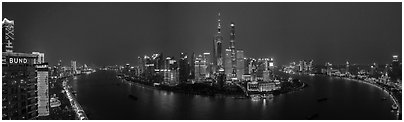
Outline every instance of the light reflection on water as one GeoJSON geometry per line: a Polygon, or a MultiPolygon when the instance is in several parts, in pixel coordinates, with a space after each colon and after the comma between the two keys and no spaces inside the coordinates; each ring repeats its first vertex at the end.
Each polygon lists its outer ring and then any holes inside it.
{"type": "Polygon", "coordinates": [[[385,94],[369,86],[340,79],[332,79],[325,77],[301,77],[302,81],[306,82],[310,86],[300,91],[280,95],[270,99],[254,101],[250,99],[235,99],[231,97],[212,97],[196,95],[190,95],[159,90],[126,81],[119,80],[110,72],[97,72],[90,75],[99,75],[109,77],[113,80],[105,80],[101,78],[94,77],[86,78],[79,76],[77,80],[73,81],[74,85],[74,89],[78,89],[78,94],[84,94],[86,95],[78,98],[80,103],[91,111],[96,111],[88,118],[99,119],[304,119],[308,116],[318,113],[318,119],[395,119],[390,111],[391,99],[383,102],[379,99],[385,94]],[[326,97],[330,100],[323,102],[317,102],[317,98],[326,97]],[[132,100],[128,98],[128,94],[132,94],[140,99],[132,100]],[[362,104],[356,100],[366,99],[367,104],[362,104]],[[98,97],[109,98],[107,101],[98,97]],[[107,85],[119,83],[122,85],[107,85]],[[97,85],[99,84],[107,84],[105,85],[97,85]],[[367,108],[365,109],[357,109],[359,108],[367,108]]]}

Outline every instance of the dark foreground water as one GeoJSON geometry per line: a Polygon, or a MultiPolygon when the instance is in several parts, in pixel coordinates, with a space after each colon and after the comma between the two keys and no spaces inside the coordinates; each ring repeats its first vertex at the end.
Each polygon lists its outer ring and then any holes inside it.
{"type": "Polygon", "coordinates": [[[256,101],[252,101],[249,99],[236,99],[229,97],[213,97],[194,95],[189,95],[158,90],[146,86],[131,84],[129,82],[117,79],[113,71],[99,71],[89,75],[83,75],[72,78],[70,83],[77,92],[78,101],[85,110],[88,115],[89,119],[306,119],[310,116],[318,115],[313,119],[395,119],[394,113],[392,113],[390,108],[393,102],[388,95],[381,90],[372,86],[353,81],[346,80],[321,76],[296,76],[310,86],[300,91],[277,96],[270,100],[256,101]],[[128,97],[131,94],[139,99],[137,101],[128,97]],[[316,101],[321,98],[328,98],[328,100],[321,102],[316,101]],[[388,100],[381,100],[384,96],[388,100]]]}

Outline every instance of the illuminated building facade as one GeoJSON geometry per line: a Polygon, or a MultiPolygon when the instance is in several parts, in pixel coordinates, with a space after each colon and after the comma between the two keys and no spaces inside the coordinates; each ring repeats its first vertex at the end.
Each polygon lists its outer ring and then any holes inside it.
{"type": "Polygon", "coordinates": [[[236,58],[237,60],[236,65],[237,63],[237,70],[236,74],[237,73],[236,75],[238,80],[241,80],[242,79],[242,75],[246,74],[245,73],[245,68],[244,70],[245,65],[244,58],[244,51],[242,50],[237,50],[237,51],[236,55],[237,54],[236,58]]]}
{"type": "Polygon", "coordinates": [[[401,68],[399,60],[398,55],[393,55],[392,66],[392,73],[391,77],[393,81],[396,81],[397,79],[401,79],[401,68]]]}
{"type": "Polygon", "coordinates": [[[206,70],[205,76],[206,78],[211,76],[212,72],[212,64],[213,66],[211,59],[211,54],[209,53],[203,53],[202,62],[204,62],[204,64],[206,67],[205,71],[206,70]]]}
{"type": "Polygon", "coordinates": [[[48,82],[49,76],[49,72],[48,63],[43,63],[39,64],[35,64],[37,75],[37,85],[38,103],[38,116],[47,116],[50,114],[49,111],[50,107],[49,92],[49,80],[48,82]]]}
{"type": "Polygon", "coordinates": [[[2,81],[2,98],[3,96],[2,103],[2,120],[9,119],[35,119],[38,115],[38,99],[37,82],[35,68],[34,63],[37,58],[37,55],[23,53],[3,52],[2,57],[2,72],[3,76],[2,81]]]}
{"type": "Polygon", "coordinates": [[[189,71],[190,69],[189,73],[190,71],[189,78],[190,79],[195,79],[195,53],[192,53],[189,64],[189,71]]]}
{"type": "Polygon", "coordinates": [[[204,79],[205,77],[206,79],[207,69],[206,60],[204,60],[202,55],[198,55],[195,60],[195,79],[198,81],[200,81],[204,79]]]}
{"type": "Polygon", "coordinates": [[[235,40],[235,26],[234,22],[231,22],[230,27],[230,48],[229,46],[231,53],[230,57],[231,63],[231,74],[230,78],[236,78],[237,76],[237,59],[236,55],[237,51],[236,53],[235,40]]]}
{"type": "Polygon", "coordinates": [[[232,60],[231,57],[232,54],[230,53],[232,53],[230,48],[226,48],[228,49],[225,49],[225,53],[224,60],[225,58],[224,62],[225,60],[224,64],[224,68],[226,77],[226,80],[230,80],[233,76],[232,60]]]}
{"type": "Polygon", "coordinates": [[[186,53],[182,53],[180,54],[179,65],[179,78],[180,84],[187,83],[188,77],[190,73],[188,61],[188,57],[186,53]]]}
{"type": "Polygon", "coordinates": [[[4,18],[2,22],[2,52],[13,52],[13,46],[12,44],[15,39],[14,30],[14,20],[9,20],[6,18],[4,18]]]}
{"type": "Polygon", "coordinates": [[[179,73],[177,69],[178,67],[177,61],[172,57],[167,57],[165,61],[165,63],[164,67],[165,67],[163,71],[164,71],[164,84],[171,85],[169,86],[174,86],[178,84],[179,73]]]}
{"type": "Polygon", "coordinates": [[[73,74],[77,74],[77,62],[75,61],[71,61],[71,66],[72,72],[73,74]]]}
{"type": "Polygon", "coordinates": [[[213,72],[216,73],[217,73],[220,68],[223,68],[223,63],[222,52],[223,48],[222,50],[222,45],[223,37],[221,33],[221,26],[220,11],[218,14],[218,20],[217,33],[214,37],[213,43],[214,41],[213,52],[213,59],[214,57],[213,64],[214,64],[213,67],[213,72]]]}

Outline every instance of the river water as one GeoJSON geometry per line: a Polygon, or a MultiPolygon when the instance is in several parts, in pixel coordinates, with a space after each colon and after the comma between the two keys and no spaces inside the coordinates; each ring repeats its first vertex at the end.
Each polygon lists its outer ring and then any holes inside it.
{"type": "Polygon", "coordinates": [[[276,96],[271,100],[253,101],[249,99],[235,99],[231,97],[214,97],[195,95],[190,95],[154,89],[147,86],[140,85],[117,79],[114,71],[98,71],[88,75],[82,75],[71,78],[69,83],[77,93],[77,99],[90,119],[100,120],[107,119],[119,120],[146,119],[278,119],[287,120],[306,119],[310,116],[316,119],[366,119],[395,119],[394,113],[390,110],[393,103],[388,94],[377,88],[372,86],[354,81],[347,80],[322,76],[293,76],[308,84],[308,87],[302,90],[276,96]],[[130,95],[137,96],[137,101],[127,96],[130,95]],[[328,98],[328,100],[318,102],[322,98],[328,98]],[[384,96],[388,100],[381,100],[384,96]]]}

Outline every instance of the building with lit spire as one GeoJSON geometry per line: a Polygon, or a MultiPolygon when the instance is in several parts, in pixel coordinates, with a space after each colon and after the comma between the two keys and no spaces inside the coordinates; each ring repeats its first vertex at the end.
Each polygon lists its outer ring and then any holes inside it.
{"type": "Polygon", "coordinates": [[[216,73],[218,72],[220,68],[223,68],[223,64],[222,51],[222,45],[223,37],[221,33],[221,26],[220,11],[217,16],[218,18],[217,23],[218,21],[217,29],[217,33],[214,37],[213,56],[213,61],[214,65],[213,68],[213,72],[216,73]]]}
{"type": "Polygon", "coordinates": [[[235,26],[234,22],[231,22],[230,27],[231,31],[230,29],[230,47],[229,47],[231,51],[231,56],[230,54],[231,62],[231,78],[236,78],[237,76],[237,64],[236,55],[237,51],[236,53],[235,42],[235,26]]]}

